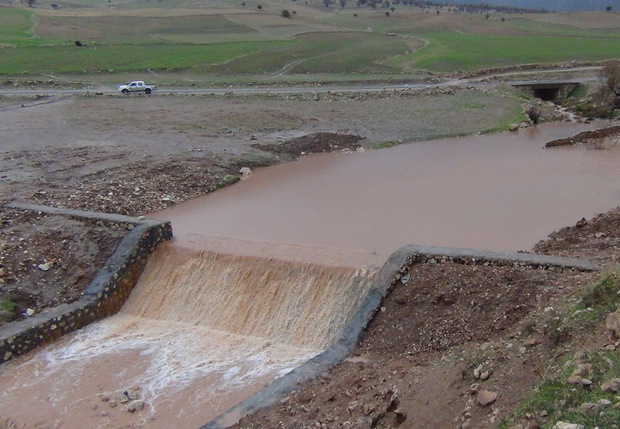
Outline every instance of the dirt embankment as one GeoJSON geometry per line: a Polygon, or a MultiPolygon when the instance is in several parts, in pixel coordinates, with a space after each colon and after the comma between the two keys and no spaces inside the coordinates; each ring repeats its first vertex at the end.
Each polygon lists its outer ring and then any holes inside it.
{"type": "Polygon", "coordinates": [[[620,126],[612,126],[596,130],[582,132],[574,136],[553,140],[545,144],[546,149],[560,146],[570,146],[580,144],[592,149],[608,149],[618,144],[620,140],[620,126]]]}

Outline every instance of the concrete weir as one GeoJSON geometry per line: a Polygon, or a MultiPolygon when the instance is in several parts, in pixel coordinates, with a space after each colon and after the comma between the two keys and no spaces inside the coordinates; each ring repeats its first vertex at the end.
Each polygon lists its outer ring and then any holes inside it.
{"type": "MultiPolygon", "coordinates": [[[[405,283],[411,268],[417,264],[457,263],[466,265],[515,266],[527,269],[542,269],[556,272],[597,270],[595,265],[579,260],[522,253],[496,252],[467,249],[408,245],[394,252],[361,291],[355,305],[349,298],[342,300],[350,310],[339,308],[337,314],[346,314],[326,346],[314,347],[313,357],[278,378],[246,399],[237,399],[221,409],[240,402],[202,427],[208,429],[224,428],[236,423],[240,418],[273,404],[301,383],[314,377],[346,358],[359,340],[364,330],[381,306],[383,298],[400,282],[405,283]]],[[[104,268],[93,281],[79,301],[53,309],[24,321],[10,324],[0,329],[0,363],[38,347],[52,342],[66,333],[77,330],[97,320],[121,311],[119,315],[134,307],[148,304],[142,292],[159,302],[144,285],[133,288],[141,277],[149,277],[149,268],[143,273],[147,260],[158,244],[173,237],[170,223],[119,216],[30,205],[12,205],[11,207],[53,214],[127,224],[131,229],[104,268]]],[[[169,278],[160,270],[169,268],[162,257],[176,255],[160,251],[168,249],[169,243],[162,245],[155,256],[156,270],[151,267],[150,275],[164,279],[169,278]]],[[[249,276],[264,278],[268,284],[274,284],[275,271],[258,277],[253,268],[244,266],[238,280],[245,284],[249,276]]],[[[316,296],[318,305],[328,292],[312,283],[308,283],[316,296]]],[[[344,282],[331,271],[321,269],[335,286],[344,282]]],[[[180,332],[188,333],[199,328],[195,323],[184,323],[180,332]]],[[[290,272],[296,283],[302,270],[294,263],[290,272]]],[[[297,332],[285,320],[280,326],[286,326],[287,333],[297,332]]],[[[198,252],[199,257],[189,260],[201,262],[206,257],[204,252],[198,252]]],[[[314,307],[309,307],[309,312],[302,319],[315,316],[314,307]]],[[[161,323],[156,318],[146,317],[146,323],[161,323]]],[[[276,296],[282,301],[281,291],[266,291],[276,296]]],[[[186,264],[188,273],[192,275],[195,265],[186,264]]],[[[335,287],[332,292],[341,295],[343,290],[335,287]]],[[[200,416],[197,426],[207,419],[200,416]]],[[[252,333],[255,338],[268,335],[252,333]]],[[[193,386],[193,390],[201,390],[206,388],[193,386]]],[[[195,298],[198,292],[191,292],[190,296],[195,298]]],[[[291,284],[287,277],[282,284],[291,284]]],[[[216,293],[214,297],[221,301],[221,296],[216,293]]],[[[186,290],[190,283],[183,283],[186,290]]],[[[200,271],[200,275],[212,271],[200,271]]],[[[261,265],[263,260],[254,260],[261,265]]],[[[202,354],[197,352],[198,361],[202,354]]],[[[239,257],[242,265],[245,259],[239,257]]],[[[159,312],[161,307],[155,306],[159,312]]]]}

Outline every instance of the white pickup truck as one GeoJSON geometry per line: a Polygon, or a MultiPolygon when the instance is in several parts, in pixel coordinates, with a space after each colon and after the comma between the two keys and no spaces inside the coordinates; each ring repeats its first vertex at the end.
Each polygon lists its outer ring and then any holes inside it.
{"type": "Polygon", "coordinates": [[[124,94],[128,94],[132,92],[144,92],[145,94],[149,94],[157,89],[155,85],[151,84],[147,84],[143,81],[134,81],[119,85],[118,90],[124,94]]]}

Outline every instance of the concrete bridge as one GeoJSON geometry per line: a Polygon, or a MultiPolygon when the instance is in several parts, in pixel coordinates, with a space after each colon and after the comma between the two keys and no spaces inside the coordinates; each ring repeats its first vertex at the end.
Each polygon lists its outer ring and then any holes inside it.
{"type": "Polygon", "coordinates": [[[550,80],[546,81],[523,81],[511,82],[510,84],[514,87],[537,98],[547,101],[557,101],[567,97],[581,82],[577,80],[567,80],[563,81],[559,80],[550,80]]]}

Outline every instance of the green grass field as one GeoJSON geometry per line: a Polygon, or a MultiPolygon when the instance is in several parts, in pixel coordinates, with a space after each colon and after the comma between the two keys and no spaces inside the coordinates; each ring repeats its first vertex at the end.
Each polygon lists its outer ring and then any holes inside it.
{"type": "Polygon", "coordinates": [[[80,0],[55,11],[41,2],[37,8],[17,7],[0,7],[0,75],[75,74],[110,72],[171,71],[190,71],[220,76],[254,76],[259,80],[268,75],[291,76],[291,81],[300,80],[294,76],[323,75],[339,81],[346,75],[369,75],[389,79],[425,71],[439,73],[532,63],[555,63],[573,61],[599,61],[616,57],[620,51],[620,15],[600,13],[600,27],[596,15],[588,12],[581,21],[573,14],[493,16],[488,19],[482,16],[444,12],[438,15],[403,6],[386,16],[386,10],[349,7],[339,10],[324,7],[318,0],[301,3],[282,0],[247,1],[245,5],[222,1],[206,3],[192,0],[138,0],[120,3],[80,0]],[[285,6],[295,12],[290,20],[279,15],[285,6]],[[75,47],[74,40],[85,42],[86,47],[75,47]]]}
{"type": "Polygon", "coordinates": [[[439,72],[463,70],[474,70],[486,67],[508,66],[520,64],[568,62],[573,60],[584,61],[599,61],[613,58],[620,50],[620,37],[602,38],[598,37],[562,36],[530,36],[495,34],[491,39],[488,35],[478,34],[466,34],[444,31],[415,34],[431,42],[428,47],[421,50],[402,60],[399,64],[439,72]]]}

